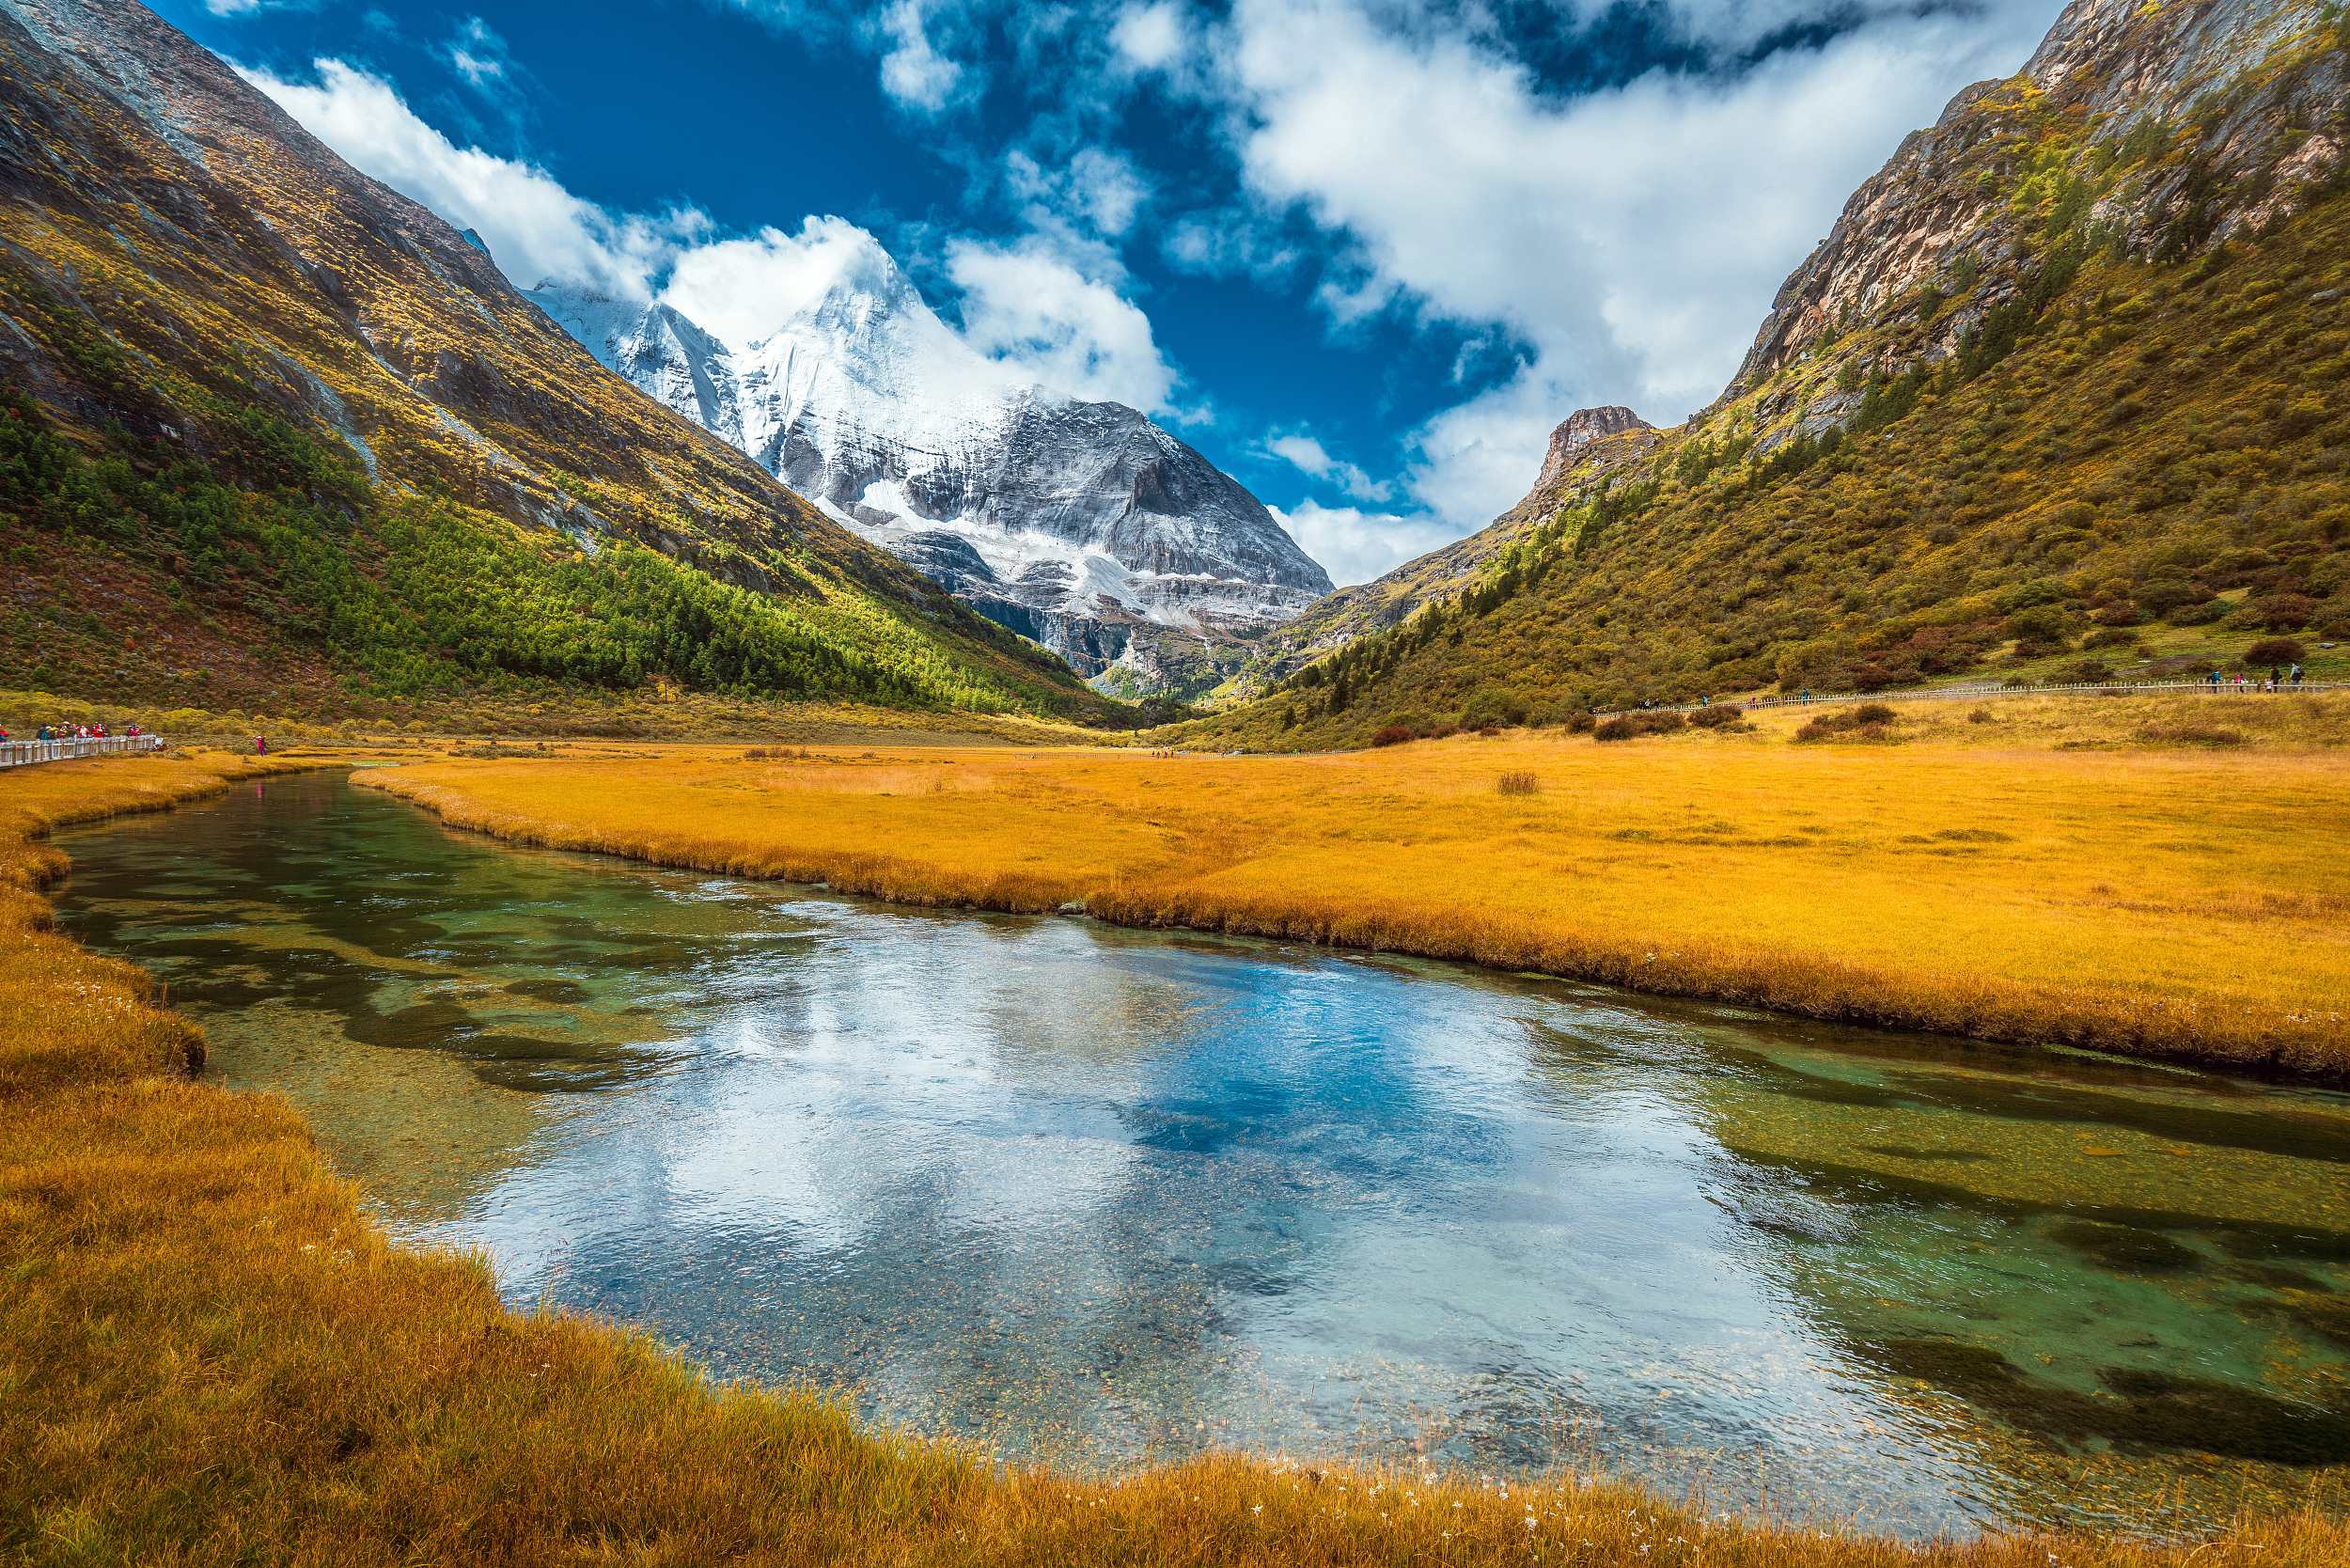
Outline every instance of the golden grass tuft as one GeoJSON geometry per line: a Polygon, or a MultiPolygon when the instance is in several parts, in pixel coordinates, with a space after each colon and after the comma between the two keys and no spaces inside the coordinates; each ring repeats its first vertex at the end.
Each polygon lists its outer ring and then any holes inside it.
{"type": "Polygon", "coordinates": [[[0,1063],[8,1073],[0,1121],[0,1541],[23,1561],[447,1563],[1233,1564],[1652,1563],[1688,1568],[2182,1568],[2215,1563],[2317,1568],[2350,1556],[2350,1531],[2314,1511],[2247,1519],[2194,1547],[2029,1533],[1918,1547],[1828,1529],[1710,1519],[1623,1484],[1559,1476],[1532,1486],[1217,1456],[1112,1479],[998,1470],[954,1446],[861,1431],[838,1409],[802,1394],[715,1386],[643,1337],[608,1325],[506,1311],[479,1262],[394,1247],[321,1162],[299,1117],[274,1097],[221,1093],[175,1071],[192,1028],[152,1007],[138,971],[80,951],[48,932],[31,885],[56,872],[58,857],[26,839],[54,823],[158,807],[264,769],[222,757],[192,762],[113,760],[1,776],[0,1063]]]}

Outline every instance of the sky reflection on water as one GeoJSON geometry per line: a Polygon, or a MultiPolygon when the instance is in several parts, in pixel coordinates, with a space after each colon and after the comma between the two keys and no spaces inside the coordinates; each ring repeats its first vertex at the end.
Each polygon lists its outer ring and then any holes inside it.
{"type": "Polygon", "coordinates": [[[2051,1446],[2075,1396],[2115,1402],[2116,1369],[2156,1380],[2147,1413],[2231,1388],[2331,1459],[2326,1412],[2350,1384],[2305,1304],[2350,1282],[2345,1097],[2126,1063],[1840,1029],[1419,963],[1038,918],[910,912],[815,893],[495,846],[323,775],[76,837],[60,916],[74,935],[157,968],[211,1033],[222,1083],[287,1092],[406,1233],[488,1249],[509,1298],[628,1318],[691,1350],[718,1374],[841,1388],[874,1419],[968,1437],[1003,1455],[1115,1465],[1217,1446],[1426,1460],[1495,1474],[1570,1461],[1703,1483],[1723,1507],[1769,1495],[1910,1531],[1999,1516],[2185,1522],[2258,1487],[2339,1482],[2350,1441],[2328,1467],[2277,1464],[2273,1438],[2223,1433],[2219,1461],[2096,1436],[2051,1446]],[[1905,1376],[1948,1345],[1996,1351],[2053,1402],[1978,1410],[1905,1376]]]}

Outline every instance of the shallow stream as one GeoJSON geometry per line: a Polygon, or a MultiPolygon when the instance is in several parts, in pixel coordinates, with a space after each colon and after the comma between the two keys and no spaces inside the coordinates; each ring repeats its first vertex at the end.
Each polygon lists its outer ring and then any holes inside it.
{"type": "Polygon", "coordinates": [[[1846,1028],[1407,960],[1037,917],[916,912],[825,893],[498,846],[335,775],[307,775],[70,837],[62,927],[156,971],[210,1033],[218,1082],[289,1095],[399,1231],[489,1253],[509,1297],[639,1323],[725,1376],[840,1389],[876,1421],[966,1437],[1007,1458],[1118,1466],[1219,1446],[1522,1473],[1562,1462],[1701,1487],[1713,1506],[1811,1509],[1904,1533],[2019,1518],[2186,1529],[2245,1498],[2350,1494],[2350,1095],[2125,1061],[1846,1028]]]}

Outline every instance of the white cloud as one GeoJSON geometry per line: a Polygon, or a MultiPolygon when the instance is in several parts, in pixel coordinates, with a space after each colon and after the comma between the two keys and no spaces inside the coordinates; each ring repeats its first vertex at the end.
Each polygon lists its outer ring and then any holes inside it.
{"type": "MultiPolygon", "coordinates": [[[[2055,0],[2004,0],[1985,14],[1887,14],[1815,50],[1785,51],[1730,79],[1653,72],[1620,87],[1560,101],[1454,11],[1345,0],[1238,0],[1222,50],[1232,149],[1265,215],[1302,210],[1352,246],[1319,295],[1338,325],[1399,305],[1428,320],[1496,324],[1535,350],[1520,376],[1431,420],[1419,432],[1412,493],[1459,529],[1479,526],[1520,497],[1537,471],[1549,428],[1581,403],[1627,402],[1662,424],[1710,400],[1734,368],[1778,284],[1827,227],[1848,192],[1965,82],[2014,69],[2056,9],[2055,0]]],[[[1680,13],[1700,36],[1748,41],[1795,15],[1789,0],[1756,9],[1714,0],[1680,13]]]]}
{"type": "Polygon", "coordinates": [[[933,114],[947,107],[964,76],[964,67],[937,52],[930,39],[924,8],[918,0],[901,0],[882,13],[877,29],[889,43],[879,67],[882,88],[901,106],[933,114]]]}
{"type": "Polygon", "coordinates": [[[1373,479],[1367,472],[1355,464],[1337,459],[1328,452],[1319,439],[1302,431],[1277,432],[1264,443],[1264,451],[1289,463],[1308,477],[1335,483],[1348,494],[1357,500],[1385,501],[1391,498],[1394,487],[1390,481],[1373,479]]]}
{"type": "Polygon", "coordinates": [[[1152,191],[1151,181],[1124,154],[1086,147],[1060,167],[1049,168],[1026,152],[1015,149],[1005,158],[1007,190],[1023,208],[1023,218],[1033,227],[1118,238],[1129,232],[1152,191]]]}
{"type": "Polygon", "coordinates": [[[623,298],[649,299],[645,278],[666,256],[706,224],[697,212],[677,213],[659,219],[612,214],[573,196],[543,169],[469,148],[461,149],[414,114],[390,84],[335,59],[321,59],[316,86],[286,81],[267,72],[240,67],[240,73],[353,166],[425,205],[456,226],[476,230],[507,277],[526,290],[550,277],[592,284],[623,298]]]}
{"type": "Polygon", "coordinates": [[[945,248],[945,271],[963,294],[964,337],[980,353],[1014,367],[1037,382],[1088,400],[1115,400],[1152,414],[1166,411],[1180,379],[1157,348],[1148,316],[1108,283],[1081,270],[1046,236],[1032,235],[1008,244],[958,238],[945,248]]]}
{"type": "Polygon", "coordinates": [[[1129,63],[1143,71],[1164,70],[1187,49],[1189,28],[1183,8],[1171,2],[1130,6],[1121,11],[1111,31],[1111,42],[1129,63]]]}
{"type": "Polygon", "coordinates": [[[891,263],[875,239],[866,230],[838,217],[808,217],[795,235],[769,227],[750,236],[710,241],[681,251],[672,262],[660,298],[728,345],[740,348],[767,337],[790,317],[819,299],[842,277],[859,272],[877,274],[891,263]]]}
{"type": "Polygon", "coordinates": [[[1409,515],[1368,511],[1353,508],[1325,508],[1309,499],[1290,510],[1268,506],[1268,510],[1307,554],[1325,568],[1336,586],[1344,587],[1369,582],[1410,560],[1458,539],[1459,531],[1426,514],[1409,515]]]}
{"type": "Polygon", "coordinates": [[[447,59],[453,70],[476,89],[494,90],[507,85],[510,58],[506,41],[478,15],[462,21],[447,50],[447,59]]]}
{"type": "MultiPolygon", "coordinates": [[[[390,84],[338,60],[321,59],[314,85],[240,68],[246,78],[353,165],[482,237],[506,275],[525,290],[549,279],[588,284],[627,300],[661,298],[727,343],[741,346],[764,337],[853,270],[892,265],[874,235],[838,217],[808,217],[794,234],[770,226],[745,237],[715,238],[706,216],[690,209],[652,217],[614,213],[574,196],[544,169],[454,144],[414,114],[390,84]]],[[[1167,412],[1180,378],[1156,346],[1149,317],[1118,291],[1125,274],[1106,246],[1065,233],[1036,233],[1006,244],[957,238],[945,246],[945,271],[963,296],[964,337],[974,349],[1022,377],[1085,400],[1121,401],[1149,413],[1167,412]]],[[[1108,221],[1132,217],[1116,161],[1079,159],[1067,171],[1078,202],[1108,221]]]]}

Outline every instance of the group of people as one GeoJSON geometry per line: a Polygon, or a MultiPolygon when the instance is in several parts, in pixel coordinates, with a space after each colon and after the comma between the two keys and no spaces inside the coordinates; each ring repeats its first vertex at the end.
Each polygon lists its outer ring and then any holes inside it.
{"type": "MultiPolygon", "coordinates": [[[[2281,666],[2273,667],[2264,681],[2261,677],[2239,675],[2233,678],[2232,685],[2272,691],[2300,686],[2304,679],[2304,668],[2297,662],[2287,669],[2281,666]]],[[[2207,676],[2208,684],[2216,690],[2223,685],[2223,680],[2219,671],[2214,668],[2207,676]]]]}
{"type": "MultiPolygon", "coordinates": [[[[104,724],[86,725],[40,725],[33,740],[40,742],[84,739],[100,739],[114,738],[111,729],[104,724]]],[[[133,723],[124,732],[124,738],[140,738],[143,729],[133,723]]],[[[6,727],[0,727],[0,744],[9,743],[13,738],[6,727]]]]}
{"type": "MultiPolygon", "coordinates": [[[[34,739],[41,742],[76,739],[102,739],[111,737],[112,733],[105,724],[88,725],[44,725],[39,727],[34,739]]],[[[139,727],[133,724],[125,732],[128,737],[138,737],[141,733],[139,727]]],[[[5,729],[0,729],[0,741],[10,739],[5,729]]]]}

